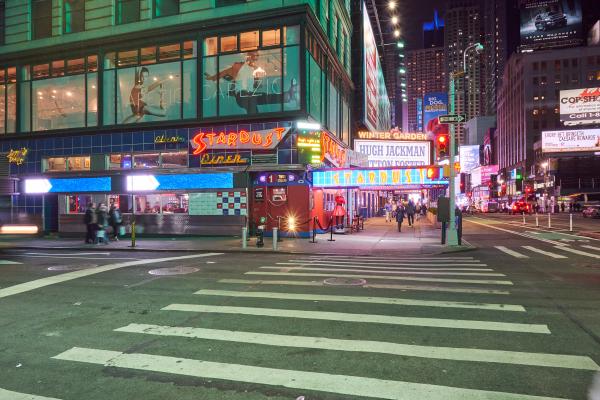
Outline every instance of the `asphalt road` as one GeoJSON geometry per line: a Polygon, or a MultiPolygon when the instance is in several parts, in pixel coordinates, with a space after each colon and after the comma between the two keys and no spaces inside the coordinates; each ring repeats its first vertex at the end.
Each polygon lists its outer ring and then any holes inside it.
{"type": "Polygon", "coordinates": [[[349,257],[342,255],[250,255],[246,254],[115,252],[10,251],[0,254],[0,400],[201,399],[247,400],[258,399],[360,399],[469,400],[584,399],[600,365],[600,241],[554,231],[540,230],[495,217],[478,216],[465,218],[465,239],[479,249],[430,257],[349,257]]]}

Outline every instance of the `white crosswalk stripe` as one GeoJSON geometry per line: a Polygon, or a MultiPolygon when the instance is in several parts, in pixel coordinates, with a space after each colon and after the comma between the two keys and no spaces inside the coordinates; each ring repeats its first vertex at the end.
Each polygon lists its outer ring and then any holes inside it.
{"type": "Polygon", "coordinates": [[[495,246],[495,248],[499,250],[516,258],[529,258],[529,257],[523,254],[519,253],[504,246],[495,246]]]}
{"type": "MultiPolygon", "coordinates": [[[[486,264],[451,263],[426,263],[428,264],[420,263],[387,263],[383,264],[363,263],[355,262],[350,265],[383,265],[384,267],[389,266],[390,268],[393,266],[402,266],[415,268],[424,267],[446,267],[450,266],[459,267],[485,267],[488,265],[486,264]]],[[[327,261],[315,262],[303,262],[291,261],[289,262],[280,262],[276,264],[285,265],[311,265],[334,266],[339,265],[339,266],[351,264],[348,262],[327,261]]]]}
{"type": "Polygon", "coordinates": [[[21,393],[0,388],[0,400],[59,400],[59,399],[24,393],[21,393]]]}
{"type": "Polygon", "coordinates": [[[599,251],[600,251],[600,247],[587,245],[582,245],[581,247],[592,250],[599,251]]]}
{"type": "Polygon", "coordinates": [[[561,250],[573,253],[574,254],[580,255],[592,258],[600,259],[600,254],[595,254],[576,249],[566,246],[555,246],[555,248],[561,250]]]}
{"type": "Polygon", "coordinates": [[[532,246],[521,246],[525,249],[541,254],[546,255],[552,258],[559,259],[565,259],[569,257],[562,255],[542,250],[532,246]]]}
{"type": "MultiPolygon", "coordinates": [[[[375,273],[379,273],[395,275],[428,275],[451,276],[474,276],[497,277],[503,277],[507,275],[499,273],[473,272],[441,271],[400,270],[380,269],[359,269],[359,266],[349,266],[330,268],[323,267],[299,266],[294,266],[286,268],[285,267],[269,266],[261,266],[260,269],[267,269],[291,271],[341,271],[352,272],[375,273]]],[[[370,267],[373,268],[379,268],[377,267],[370,267]]]]}
{"type": "Polygon", "coordinates": [[[20,262],[13,261],[9,260],[6,260],[0,259],[0,265],[16,265],[23,264],[20,262]]]}
{"type": "Polygon", "coordinates": [[[430,267],[414,266],[408,267],[388,266],[384,264],[368,264],[346,263],[340,263],[336,262],[328,263],[315,263],[293,262],[277,262],[276,265],[306,266],[310,266],[314,265],[321,266],[335,266],[351,268],[365,268],[389,270],[408,270],[431,271],[479,271],[484,272],[486,271],[491,272],[495,270],[489,268],[468,268],[460,267],[462,268],[448,267],[430,267]]]}

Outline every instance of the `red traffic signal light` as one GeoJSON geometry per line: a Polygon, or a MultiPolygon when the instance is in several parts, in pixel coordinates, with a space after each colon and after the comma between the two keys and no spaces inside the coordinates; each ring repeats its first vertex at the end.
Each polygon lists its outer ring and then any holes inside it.
{"type": "Polygon", "coordinates": [[[438,156],[440,157],[444,157],[447,155],[448,149],[448,144],[449,140],[447,135],[439,135],[436,140],[438,152],[438,156]]]}
{"type": "Polygon", "coordinates": [[[439,179],[440,174],[439,173],[439,167],[428,167],[426,173],[427,171],[427,178],[431,180],[434,180],[439,179]]]}

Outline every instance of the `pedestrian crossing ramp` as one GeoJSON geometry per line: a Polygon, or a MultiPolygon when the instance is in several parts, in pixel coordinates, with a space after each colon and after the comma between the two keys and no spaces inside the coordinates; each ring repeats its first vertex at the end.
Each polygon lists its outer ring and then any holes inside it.
{"type": "Polygon", "coordinates": [[[279,387],[290,399],[302,394],[308,399],[325,399],[332,395],[350,399],[435,400],[549,400],[571,398],[569,390],[528,384],[531,376],[541,379],[589,382],[600,367],[592,358],[582,352],[571,354],[555,344],[561,341],[548,322],[530,312],[525,306],[511,302],[513,283],[508,276],[471,257],[411,257],[407,258],[324,256],[294,257],[286,261],[256,268],[237,279],[218,280],[219,289],[200,288],[190,295],[190,303],[164,304],[162,313],[180,313],[183,319],[190,315],[218,316],[228,322],[218,327],[215,323],[204,325],[202,318],[194,325],[173,326],[136,321],[114,328],[115,335],[139,335],[171,340],[178,338],[231,344],[240,350],[238,363],[219,359],[219,355],[212,354],[204,359],[130,351],[126,349],[73,347],[53,357],[57,361],[99,365],[121,369],[256,385],[270,391],[279,387]],[[360,287],[331,287],[324,282],[329,276],[346,277],[363,277],[366,283],[360,287]],[[259,346],[268,354],[277,354],[276,358],[262,357],[254,364],[245,363],[244,348],[259,346]],[[457,385],[445,376],[439,365],[467,372],[465,376],[478,377],[457,385]],[[298,349],[320,360],[332,358],[326,368],[306,362],[295,363],[298,359],[298,349]],[[302,324],[311,323],[310,334],[291,334],[278,329],[282,321],[293,331],[302,332],[302,324]],[[434,368],[417,376],[412,372],[415,366],[434,368]],[[364,368],[380,358],[377,368],[364,368]],[[519,342],[529,343],[532,349],[523,348],[519,342]],[[223,299],[221,305],[215,305],[215,299],[223,299]],[[421,333],[427,340],[417,340],[421,333]]]}

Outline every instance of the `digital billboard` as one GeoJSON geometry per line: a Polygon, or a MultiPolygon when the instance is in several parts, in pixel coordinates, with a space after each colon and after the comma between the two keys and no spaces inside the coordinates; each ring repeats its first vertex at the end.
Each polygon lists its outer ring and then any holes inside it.
{"type": "Polygon", "coordinates": [[[521,45],[527,47],[535,48],[550,47],[561,42],[576,42],[581,41],[582,35],[582,9],[580,0],[520,0],[520,31],[521,45]]]}
{"type": "Polygon", "coordinates": [[[560,120],[566,125],[574,125],[593,124],[600,123],[600,88],[586,88],[584,89],[564,90],[560,91],[560,120]]]}
{"type": "Polygon", "coordinates": [[[545,131],[542,132],[542,152],[547,153],[574,152],[600,152],[600,129],[584,129],[580,130],[545,131]]]}
{"type": "Polygon", "coordinates": [[[364,49],[363,54],[364,110],[364,124],[369,130],[378,131],[390,129],[391,125],[390,103],[386,88],[378,53],[375,38],[367,11],[366,5],[363,2],[363,35],[364,49]]]}
{"type": "Polygon", "coordinates": [[[358,152],[368,156],[369,167],[417,166],[422,166],[431,165],[431,141],[396,141],[374,140],[354,140],[354,149],[358,152]]]}
{"type": "Polygon", "coordinates": [[[446,135],[449,133],[447,124],[440,124],[438,117],[442,115],[446,115],[448,112],[448,94],[443,92],[435,93],[426,94],[423,99],[423,124],[424,132],[427,133],[430,139],[434,139],[435,136],[442,135],[446,135]]]}
{"type": "Polygon", "coordinates": [[[475,168],[481,166],[480,153],[480,145],[463,145],[459,147],[460,169],[460,173],[468,173],[475,168]]]}

